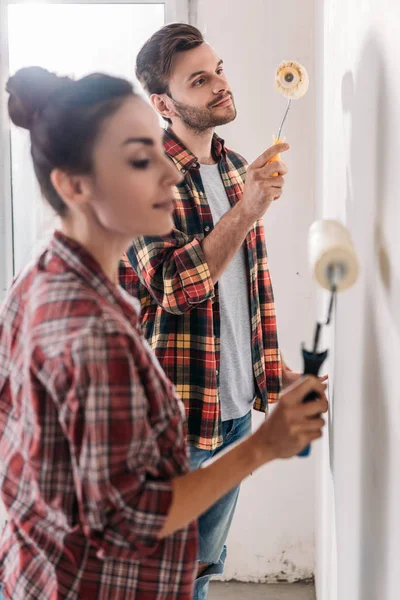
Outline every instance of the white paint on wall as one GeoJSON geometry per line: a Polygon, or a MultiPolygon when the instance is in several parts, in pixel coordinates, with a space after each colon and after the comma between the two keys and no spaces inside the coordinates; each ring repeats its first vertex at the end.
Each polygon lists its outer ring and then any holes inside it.
{"type": "Polygon", "coordinates": [[[400,450],[400,396],[396,380],[400,354],[400,173],[398,166],[400,153],[399,71],[400,41],[399,31],[400,5],[392,0],[331,0],[325,2],[321,23],[324,32],[321,82],[324,92],[323,128],[321,132],[322,175],[318,191],[324,216],[341,218],[350,229],[359,254],[362,269],[360,280],[353,290],[339,297],[335,333],[334,396],[329,448],[325,447],[321,467],[331,474],[322,493],[329,500],[321,506],[319,528],[328,532],[318,542],[318,600],[397,600],[399,596],[397,571],[400,558],[400,450]],[[334,580],[335,560],[326,560],[335,536],[337,548],[337,581],[334,580]]]}
{"type": "MultiPolygon", "coordinates": [[[[286,159],[290,170],[283,198],[271,208],[265,218],[267,241],[277,306],[280,340],[285,359],[291,367],[301,369],[300,344],[304,341],[310,343],[315,318],[314,287],[308,274],[307,259],[307,236],[309,226],[314,219],[315,101],[314,68],[314,1],[303,0],[300,9],[298,0],[283,0],[279,3],[268,0],[217,0],[201,0],[198,4],[198,25],[225,62],[225,68],[232,86],[238,109],[238,120],[219,131],[229,146],[251,161],[272,143],[272,133],[276,134],[286,106],[285,100],[273,90],[275,68],[282,60],[295,59],[307,66],[311,81],[310,90],[305,98],[294,103],[284,132],[292,148],[286,159]]],[[[310,458],[276,462],[256,473],[243,485],[237,511],[228,542],[228,556],[225,577],[248,581],[296,580],[311,577],[314,570],[315,453],[310,458]]],[[[255,427],[260,423],[260,415],[254,415],[255,427]]]]}

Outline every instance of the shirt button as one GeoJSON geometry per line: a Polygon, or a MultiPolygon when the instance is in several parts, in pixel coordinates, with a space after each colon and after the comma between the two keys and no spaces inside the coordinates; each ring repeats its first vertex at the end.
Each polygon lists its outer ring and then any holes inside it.
{"type": "Polygon", "coordinates": [[[217,378],[219,375],[219,371],[217,368],[216,373],[217,378]]]}
{"type": "Polygon", "coordinates": [[[205,226],[205,231],[208,232],[210,231],[210,227],[209,226],[205,226]]]}

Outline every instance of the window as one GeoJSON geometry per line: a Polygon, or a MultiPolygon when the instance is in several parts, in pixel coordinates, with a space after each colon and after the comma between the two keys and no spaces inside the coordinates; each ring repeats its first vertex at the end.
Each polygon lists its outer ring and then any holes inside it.
{"type": "MultiPolygon", "coordinates": [[[[9,73],[13,73],[23,66],[38,65],[58,73],[79,77],[91,72],[99,71],[121,76],[136,83],[134,76],[134,65],[137,52],[147,38],[167,21],[188,21],[188,0],[133,1],[121,0],[117,3],[104,0],[71,0],[34,3],[5,2],[0,4],[0,55],[3,61],[0,65],[0,84],[3,90],[9,73]]],[[[30,155],[29,133],[9,125],[4,94],[1,101],[0,142],[0,194],[0,293],[5,291],[13,273],[17,273],[30,259],[54,228],[57,219],[41,198],[34,175],[30,155]]]]}

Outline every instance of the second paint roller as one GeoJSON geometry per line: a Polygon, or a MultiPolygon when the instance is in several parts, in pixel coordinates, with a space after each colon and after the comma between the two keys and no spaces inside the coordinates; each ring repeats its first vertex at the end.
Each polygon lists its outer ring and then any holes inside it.
{"type": "MultiPolygon", "coordinates": [[[[330,292],[330,300],[327,318],[323,321],[317,323],[315,332],[313,349],[309,351],[302,347],[302,352],[304,363],[304,374],[318,376],[321,368],[328,355],[328,351],[318,352],[319,340],[322,326],[330,324],[336,293],[348,289],[356,282],[359,271],[359,265],[355,250],[348,230],[340,222],[333,220],[321,220],[313,223],[309,231],[308,248],[309,265],[315,278],[319,285],[330,292]]],[[[317,399],[317,394],[313,392],[303,399],[305,403],[317,399]]],[[[309,456],[311,446],[307,446],[298,456],[309,456]]]]}

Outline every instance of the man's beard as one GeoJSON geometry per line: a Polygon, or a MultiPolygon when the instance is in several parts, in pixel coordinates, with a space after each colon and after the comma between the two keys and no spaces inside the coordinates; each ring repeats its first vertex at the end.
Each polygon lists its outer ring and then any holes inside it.
{"type": "MultiPolygon", "coordinates": [[[[232,102],[225,114],[216,114],[212,107],[212,105],[205,108],[197,108],[177,101],[173,99],[175,109],[178,115],[186,126],[199,134],[216,127],[222,125],[232,122],[236,117],[237,113],[233,97],[230,93],[229,96],[232,102]]],[[[220,102],[224,98],[222,97],[215,100],[213,104],[220,102]]]]}

